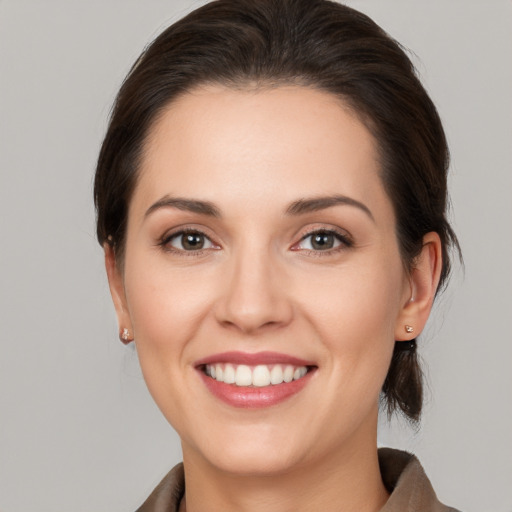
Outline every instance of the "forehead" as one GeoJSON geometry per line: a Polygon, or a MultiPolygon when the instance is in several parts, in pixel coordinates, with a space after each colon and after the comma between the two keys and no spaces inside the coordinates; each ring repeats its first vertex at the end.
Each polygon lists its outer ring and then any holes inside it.
{"type": "Polygon", "coordinates": [[[191,196],[209,200],[230,202],[236,198],[250,202],[258,198],[265,199],[270,203],[292,201],[298,197],[342,193],[362,201],[371,200],[372,195],[382,194],[376,146],[373,136],[348,106],[332,94],[305,87],[293,86],[254,90],[234,90],[219,86],[208,86],[188,92],[169,105],[154,124],[147,139],[134,201],[146,203],[157,199],[164,194],[191,196]]]}

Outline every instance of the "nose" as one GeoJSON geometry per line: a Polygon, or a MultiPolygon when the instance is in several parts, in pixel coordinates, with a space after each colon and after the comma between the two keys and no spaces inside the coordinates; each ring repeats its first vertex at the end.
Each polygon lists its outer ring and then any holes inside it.
{"type": "Polygon", "coordinates": [[[230,263],[230,269],[226,272],[222,295],[217,304],[216,313],[217,320],[224,326],[234,328],[246,334],[254,334],[261,331],[286,326],[293,318],[293,305],[288,294],[289,288],[286,284],[286,277],[282,269],[267,251],[257,252],[248,250],[240,252],[230,263]]]}

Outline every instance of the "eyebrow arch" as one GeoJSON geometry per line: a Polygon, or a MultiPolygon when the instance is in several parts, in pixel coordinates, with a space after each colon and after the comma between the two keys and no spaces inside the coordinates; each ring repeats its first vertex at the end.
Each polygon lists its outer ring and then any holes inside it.
{"type": "Polygon", "coordinates": [[[175,208],[180,210],[216,217],[221,217],[220,211],[212,202],[182,198],[165,195],[148,208],[144,215],[145,218],[155,211],[164,208],[175,208]]]}
{"type": "Polygon", "coordinates": [[[349,197],[341,195],[334,195],[332,196],[306,198],[295,201],[287,208],[286,213],[289,215],[301,215],[326,209],[338,205],[346,205],[358,208],[364,212],[371,220],[375,222],[375,218],[369,208],[361,202],[349,197]]]}

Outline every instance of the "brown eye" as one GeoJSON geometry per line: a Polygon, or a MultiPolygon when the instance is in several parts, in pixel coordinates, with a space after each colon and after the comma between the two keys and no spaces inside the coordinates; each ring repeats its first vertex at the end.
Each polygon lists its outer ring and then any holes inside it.
{"type": "Polygon", "coordinates": [[[181,236],[181,243],[182,247],[186,250],[198,250],[203,248],[205,244],[205,238],[203,235],[196,233],[197,234],[187,233],[182,235],[181,236]]]}
{"type": "Polygon", "coordinates": [[[333,248],[336,241],[335,237],[332,233],[322,232],[318,232],[318,233],[311,235],[311,247],[315,250],[325,250],[333,248]]]}
{"type": "Polygon", "coordinates": [[[194,231],[177,233],[170,237],[166,243],[176,250],[185,251],[197,251],[205,249],[213,248],[214,246],[210,239],[200,232],[194,231]]]}
{"type": "Polygon", "coordinates": [[[307,235],[295,246],[294,250],[300,250],[326,252],[337,248],[350,247],[352,244],[349,238],[334,231],[326,230],[318,230],[307,235]]]}

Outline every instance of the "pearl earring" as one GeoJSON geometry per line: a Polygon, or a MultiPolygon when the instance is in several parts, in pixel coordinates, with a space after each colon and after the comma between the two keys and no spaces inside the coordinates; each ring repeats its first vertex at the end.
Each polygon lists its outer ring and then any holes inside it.
{"type": "Polygon", "coordinates": [[[128,328],[123,328],[122,332],[121,332],[119,337],[122,342],[124,343],[128,343],[132,341],[133,341],[133,337],[132,337],[128,328]]]}

